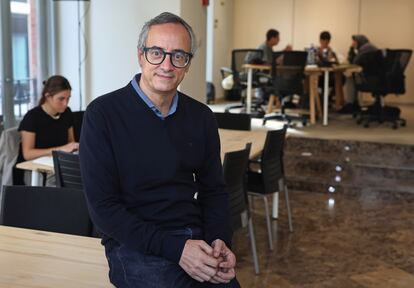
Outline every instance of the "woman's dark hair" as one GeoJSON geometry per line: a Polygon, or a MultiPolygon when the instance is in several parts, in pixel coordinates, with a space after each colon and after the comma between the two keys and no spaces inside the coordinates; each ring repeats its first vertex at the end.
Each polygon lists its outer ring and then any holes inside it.
{"type": "Polygon", "coordinates": [[[45,81],[43,81],[44,86],[41,95],[42,95],[38,105],[40,105],[44,104],[46,100],[46,94],[48,94],[52,96],[62,91],[67,90],[72,90],[71,86],[68,80],[64,77],[60,75],[54,75],[49,78],[45,81]]]}

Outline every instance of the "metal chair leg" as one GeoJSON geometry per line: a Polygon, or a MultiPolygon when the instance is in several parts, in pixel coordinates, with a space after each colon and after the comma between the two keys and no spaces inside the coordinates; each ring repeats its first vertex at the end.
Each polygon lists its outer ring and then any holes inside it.
{"type": "Polygon", "coordinates": [[[291,232],[293,232],[293,228],[291,212],[290,205],[289,194],[288,189],[286,183],[284,186],[285,196],[285,200],[287,211],[288,216],[289,230],[291,232]]]}
{"type": "Polygon", "coordinates": [[[270,220],[270,216],[268,204],[268,201],[265,194],[263,197],[265,208],[265,214],[267,226],[269,242],[269,246],[270,250],[273,250],[273,244],[271,224],[270,220]]]}
{"type": "Polygon", "coordinates": [[[276,220],[278,219],[279,198],[279,194],[280,188],[278,192],[274,192],[272,195],[272,218],[276,220]]]}
{"type": "Polygon", "coordinates": [[[251,245],[253,260],[254,261],[255,273],[258,274],[260,273],[258,258],[256,246],[256,242],[255,238],[254,229],[251,216],[249,218],[248,225],[250,241],[251,245]]]}

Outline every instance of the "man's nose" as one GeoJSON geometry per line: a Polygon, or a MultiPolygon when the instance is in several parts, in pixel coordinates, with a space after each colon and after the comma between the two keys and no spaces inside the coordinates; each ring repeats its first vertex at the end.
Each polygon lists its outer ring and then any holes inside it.
{"type": "Polygon", "coordinates": [[[163,70],[167,70],[169,71],[174,69],[175,67],[172,65],[171,60],[172,55],[168,54],[167,54],[164,60],[161,64],[161,68],[165,69],[163,70]]]}

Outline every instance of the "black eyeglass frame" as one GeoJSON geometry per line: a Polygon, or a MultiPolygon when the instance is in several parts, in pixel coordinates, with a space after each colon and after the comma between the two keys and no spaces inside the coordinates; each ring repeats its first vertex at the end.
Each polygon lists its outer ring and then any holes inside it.
{"type": "Polygon", "coordinates": [[[154,46],[152,47],[143,47],[142,50],[144,53],[145,58],[147,61],[149,63],[153,65],[159,65],[163,63],[167,55],[171,56],[170,57],[170,63],[176,68],[183,68],[187,67],[191,60],[193,56],[193,54],[182,50],[175,50],[172,52],[168,52],[164,51],[161,47],[154,46]],[[162,60],[158,63],[151,62],[148,58],[147,53],[147,52],[151,50],[151,49],[155,49],[160,51],[163,55],[162,60]],[[178,66],[173,63],[173,56],[177,53],[182,53],[188,56],[188,60],[184,66],[178,66]]]}

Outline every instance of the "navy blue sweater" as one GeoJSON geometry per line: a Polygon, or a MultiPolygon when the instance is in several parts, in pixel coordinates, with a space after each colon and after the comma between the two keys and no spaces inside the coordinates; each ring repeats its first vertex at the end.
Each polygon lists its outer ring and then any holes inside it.
{"type": "Polygon", "coordinates": [[[80,153],[81,171],[87,200],[92,220],[104,235],[102,243],[106,246],[118,243],[146,254],[158,255],[178,263],[187,237],[168,236],[167,230],[180,229],[187,227],[199,227],[203,230],[205,242],[210,243],[216,239],[221,239],[230,245],[231,233],[229,226],[228,199],[225,191],[220,158],[220,145],[216,121],[213,114],[208,107],[181,93],[178,94],[178,106],[176,112],[163,120],[157,116],[136,93],[130,83],[126,87],[97,98],[88,106],[84,118],[80,143],[80,153]],[[197,191],[198,197],[194,198],[197,191]]]}

